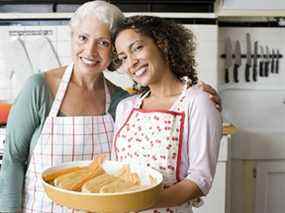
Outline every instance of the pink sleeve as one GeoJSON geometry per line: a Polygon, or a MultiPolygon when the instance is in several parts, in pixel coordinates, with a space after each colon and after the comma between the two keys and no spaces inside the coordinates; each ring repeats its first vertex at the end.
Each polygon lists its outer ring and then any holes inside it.
{"type": "Polygon", "coordinates": [[[196,183],[205,196],[208,193],[211,187],[215,173],[218,156],[220,141],[222,134],[222,120],[221,115],[216,109],[214,105],[205,92],[199,91],[191,98],[193,99],[191,105],[189,106],[188,113],[189,120],[188,121],[188,134],[184,135],[188,137],[185,138],[188,142],[186,147],[187,151],[186,153],[184,149],[183,153],[188,155],[188,165],[187,174],[186,178],[196,183]]]}

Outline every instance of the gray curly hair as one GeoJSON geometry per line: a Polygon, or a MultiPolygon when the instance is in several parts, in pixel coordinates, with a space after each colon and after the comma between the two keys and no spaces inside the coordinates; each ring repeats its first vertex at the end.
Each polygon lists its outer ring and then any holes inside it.
{"type": "Polygon", "coordinates": [[[94,1],[90,1],[85,3],[78,8],[75,12],[71,18],[69,25],[72,31],[83,21],[85,17],[90,16],[94,16],[100,20],[108,25],[110,30],[122,19],[124,18],[124,16],[121,10],[116,6],[105,1],[100,0],[96,0],[94,1]]]}

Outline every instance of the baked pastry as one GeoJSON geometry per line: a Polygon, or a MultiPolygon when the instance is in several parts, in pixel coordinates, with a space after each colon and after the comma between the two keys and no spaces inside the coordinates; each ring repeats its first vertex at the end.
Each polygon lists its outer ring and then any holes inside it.
{"type": "Polygon", "coordinates": [[[118,177],[111,175],[107,174],[103,174],[103,175],[98,176],[84,183],[81,190],[83,192],[87,192],[98,193],[103,186],[111,183],[118,179],[118,177]]]}
{"type": "Polygon", "coordinates": [[[99,192],[102,193],[112,193],[128,191],[128,189],[134,186],[134,184],[130,182],[128,182],[120,178],[119,178],[113,182],[110,183],[105,185],[101,188],[99,192]]]}
{"type": "Polygon", "coordinates": [[[126,165],[121,168],[115,175],[117,178],[116,180],[110,183],[105,185],[102,187],[101,188],[99,192],[102,193],[111,193],[128,191],[131,187],[140,186],[140,181],[139,177],[136,173],[132,173],[130,170],[129,166],[126,165]]]}
{"type": "Polygon", "coordinates": [[[97,157],[88,167],[84,167],[79,170],[62,175],[61,175],[54,179],[54,185],[60,188],[76,191],[81,191],[81,188],[85,182],[86,182],[97,176],[104,174],[105,172],[102,167],[102,163],[104,159],[103,157],[97,157]]]}
{"type": "Polygon", "coordinates": [[[43,176],[44,181],[49,182],[47,183],[51,183],[55,180],[54,179],[62,175],[73,172],[78,171],[83,168],[81,167],[71,167],[73,168],[68,168],[55,171],[51,172],[48,173],[43,176]]]}

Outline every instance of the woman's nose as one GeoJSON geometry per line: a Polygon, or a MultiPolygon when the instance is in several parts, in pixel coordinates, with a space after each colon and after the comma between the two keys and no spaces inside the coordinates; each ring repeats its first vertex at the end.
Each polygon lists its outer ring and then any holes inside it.
{"type": "Polygon", "coordinates": [[[86,45],[86,49],[90,55],[97,55],[98,53],[97,42],[90,42],[86,45]]]}
{"type": "Polygon", "coordinates": [[[131,68],[136,68],[137,65],[139,61],[138,59],[134,57],[130,57],[128,62],[128,66],[129,70],[131,68]]]}

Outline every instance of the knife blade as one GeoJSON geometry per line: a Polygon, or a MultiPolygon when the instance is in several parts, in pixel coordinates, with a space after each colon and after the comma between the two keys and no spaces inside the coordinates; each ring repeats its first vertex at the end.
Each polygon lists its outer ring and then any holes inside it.
{"type": "Polygon", "coordinates": [[[260,46],[260,55],[259,70],[259,75],[260,77],[264,77],[264,59],[263,61],[264,55],[264,50],[263,46],[260,46]]]}
{"type": "Polygon", "coordinates": [[[272,49],[271,60],[271,73],[275,73],[274,67],[275,63],[274,59],[275,57],[275,51],[276,50],[272,49]]]}
{"type": "Polygon", "coordinates": [[[251,59],[251,40],[250,35],[248,32],[246,35],[246,44],[247,46],[246,59],[247,57],[246,61],[245,76],[246,83],[247,82],[251,81],[250,80],[250,75],[251,59]]]}
{"type": "Polygon", "coordinates": [[[264,73],[267,78],[269,75],[269,48],[267,45],[265,48],[266,53],[265,54],[265,69],[264,73]]]}
{"type": "Polygon", "coordinates": [[[275,67],[275,73],[279,73],[279,61],[280,53],[278,49],[276,55],[277,55],[276,58],[277,56],[275,67]]]}
{"type": "Polygon", "coordinates": [[[238,75],[238,68],[240,67],[241,63],[241,47],[240,42],[238,39],[235,44],[235,52],[234,50],[235,58],[234,63],[233,74],[234,82],[237,82],[235,83],[239,82],[238,75]]]}
{"type": "Polygon", "coordinates": [[[253,80],[256,81],[257,81],[257,64],[258,48],[258,43],[256,40],[254,43],[254,48],[253,63],[253,80]]]}
{"type": "Polygon", "coordinates": [[[232,46],[231,41],[229,37],[227,37],[225,43],[225,56],[226,54],[225,63],[225,83],[229,83],[229,70],[232,65],[232,46]]]}

